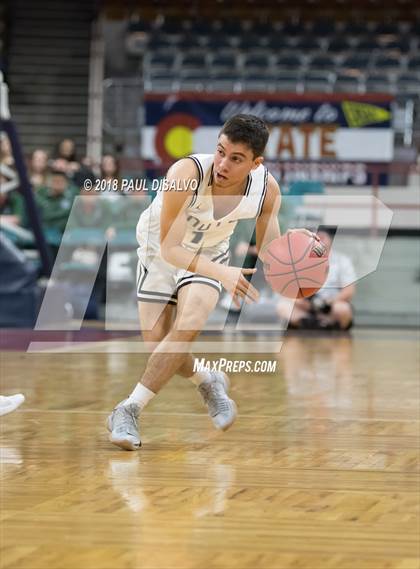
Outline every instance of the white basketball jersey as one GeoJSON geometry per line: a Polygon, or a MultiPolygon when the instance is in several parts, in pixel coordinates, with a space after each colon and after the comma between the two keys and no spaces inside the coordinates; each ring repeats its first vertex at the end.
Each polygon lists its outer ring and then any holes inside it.
{"type": "MultiPolygon", "coordinates": [[[[267,190],[268,171],[262,164],[248,175],[244,194],[237,206],[226,215],[218,219],[214,219],[214,208],[212,194],[214,154],[195,154],[188,157],[196,163],[199,174],[198,186],[186,210],[187,218],[187,229],[182,245],[191,250],[210,248],[227,242],[239,220],[259,217],[267,190]]],[[[163,191],[159,191],[156,197],[147,210],[141,215],[137,228],[138,239],[146,231],[156,233],[159,237],[160,225],[160,214],[162,206],[163,191]]]]}

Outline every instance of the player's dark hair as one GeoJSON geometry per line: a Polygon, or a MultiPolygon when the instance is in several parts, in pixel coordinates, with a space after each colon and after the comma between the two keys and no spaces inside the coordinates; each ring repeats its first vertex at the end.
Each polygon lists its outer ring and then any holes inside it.
{"type": "Polygon", "coordinates": [[[269,137],[269,131],[264,121],[255,115],[245,114],[239,114],[230,118],[223,126],[220,135],[225,134],[232,143],[242,143],[247,145],[252,151],[255,158],[262,155],[269,137]]]}

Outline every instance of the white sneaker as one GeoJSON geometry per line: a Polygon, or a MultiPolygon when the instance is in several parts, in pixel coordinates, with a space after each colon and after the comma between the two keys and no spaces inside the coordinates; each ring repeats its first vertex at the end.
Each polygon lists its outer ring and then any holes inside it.
{"type": "Polygon", "coordinates": [[[198,389],[208,409],[209,414],[216,428],[222,430],[226,430],[232,425],[236,418],[237,410],[235,402],[227,396],[227,392],[229,385],[228,377],[223,372],[211,372],[211,379],[206,380],[199,385],[198,389]]]}
{"type": "Polygon", "coordinates": [[[107,427],[110,432],[109,441],[123,449],[131,451],[138,450],[141,446],[141,442],[139,432],[138,421],[140,409],[136,404],[132,403],[133,404],[124,405],[125,400],[116,406],[107,419],[107,427]]]}
{"type": "Polygon", "coordinates": [[[25,400],[24,394],[16,394],[9,396],[0,396],[0,416],[5,415],[12,412],[18,408],[25,400]]]}

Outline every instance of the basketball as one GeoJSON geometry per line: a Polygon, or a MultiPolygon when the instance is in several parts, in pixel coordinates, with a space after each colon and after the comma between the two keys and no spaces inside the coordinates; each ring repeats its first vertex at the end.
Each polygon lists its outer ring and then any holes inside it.
{"type": "Polygon", "coordinates": [[[314,238],[300,232],[288,232],[287,234],[270,242],[264,252],[264,274],[267,281],[274,291],[289,298],[302,298],[312,296],[323,286],[327,278],[329,269],[328,252],[320,257],[315,253],[314,248],[317,242],[314,238]]]}

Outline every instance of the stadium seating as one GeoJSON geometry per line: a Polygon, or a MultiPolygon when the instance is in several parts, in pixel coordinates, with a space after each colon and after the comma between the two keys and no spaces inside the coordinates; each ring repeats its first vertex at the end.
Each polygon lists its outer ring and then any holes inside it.
{"type": "Polygon", "coordinates": [[[342,54],[348,52],[351,48],[351,40],[349,36],[340,36],[342,35],[331,38],[328,44],[327,51],[332,54],[342,54]]]}
{"type": "Polygon", "coordinates": [[[333,87],[333,77],[331,73],[324,71],[313,71],[309,70],[304,74],[303,78],[304,92],[331,92],[333,87]]]}
{"type": "Polygon", "coordinates": [[[408,64],[408,70],[420,73],[420,56],[417,55],[409,59],[408,64]]]}
{"type": "Polygon", "coordinates": [[[335,77],[334,88],[335,92],[346,92],[359,93],[361,89],[361,76],[359,73],[339,72],[335,77]]]}
{"type": "MultiPolygon", "coordinates": [[[[312,21],[259,21],[182,19],[153,24],[149,32],[149,38],[144,55],[143,71],[146,91],[160,91],[167,87],[171,90],[186,89],[215,91],[217,86],[236,91],[250,89],[265,90],[285,89],[298,92],[315,88],[322,91],[353,92],[381,91],[394,93],[408,89],[409,96],[420,97],[416,89],[420,75],[420,55],[419,22],[379,21],[352,21],[342,22],[333,19],[319,18],[312,21]]],[[[128,30],[129,35],[136,28],[131,25],[128,30]]]]}
{"type": "Polygon", "coordinates": [[[335,60],[332,56],[323,54],[325,55],[319,55],[312,57],[309,63],[310,69],[313,71],[332,71],[335,67],[335,60]]]}
{"type": "Polygon", "coordinates": [[[393,92],[393,84],[390,80],[390,76],[385,73],[378,72],[374,72],[366,76],[365,87],[366,92],[393,92]]]}

